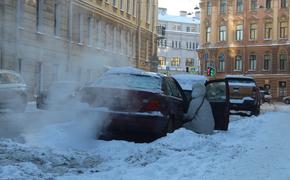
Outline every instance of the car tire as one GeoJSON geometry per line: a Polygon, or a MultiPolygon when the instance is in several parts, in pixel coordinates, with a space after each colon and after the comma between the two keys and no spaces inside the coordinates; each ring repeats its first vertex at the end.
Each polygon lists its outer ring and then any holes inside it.
{"type": "Polygon", "coordinates": [[[260,113],[260,107],[258,107],[250,113],[252,114],[250,115],[253,115],[258,116],[260,113]]]}
{"type": "Polygon", "coordinates": [[[290,104],[290,100],[288,99],[286,99],[285,102],[286,104],[290,104]]]}
{"type": "Polygon", "coordinates": [[[161,136],[166,136],[168,132],[169,133],[172,133],[174,130],[174,121],[172,117],[170,117],[167,121],[167,123],[165,129],[164,129],[162,134],[164,134],[161,136]]]}

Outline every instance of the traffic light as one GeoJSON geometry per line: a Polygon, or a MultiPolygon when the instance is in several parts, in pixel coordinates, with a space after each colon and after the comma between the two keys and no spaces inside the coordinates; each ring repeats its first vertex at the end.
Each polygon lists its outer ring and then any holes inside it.
{"type": "Polygon", "coordinates": [[[211,67],[208,67],[207,70],[207,76],[210,76],[211,67]]]}
{"type": "Polygon", "coordinates": [[[213,77],[215,76],[215,69],[211,67],[208,67],[207,70],[207,75],[213,77]]]}

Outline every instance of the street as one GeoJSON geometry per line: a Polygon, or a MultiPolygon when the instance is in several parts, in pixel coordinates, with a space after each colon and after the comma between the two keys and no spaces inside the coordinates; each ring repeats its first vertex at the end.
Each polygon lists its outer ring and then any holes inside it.
{"type": "MultiPolygon", "coordinates": [[[[16,125],[22,131],[19,135],[14,134],[12,138],[2,138],[0,142],[0,176],[6,179],[12,178],[41,179],[51,178],[64,179],[189,179],[280,179],[290,179],[289,152],[290,146],[288,142],[290,123],[289,124],[290,107],[282,103],[270,104],[265,103],[262,107],[261,115],[257,117],[253,116],[249,117],[232,116],[228,132],[217,131],[212,135],[200,135],[181,128],[170,134],[151,143],[145,143],[141,144],[123,141],[108,141],[94,140],[92,135],[96,133],[98,125],[91,122],[86,124],[83,117],[81,122],[69,115],[65,121],[60,122],[56,116],[52,116],[48,124],[49,119],[38,122],[38,119],[33,119],[40,113],[48,113],[31,109],[22,116],[15,114],[10,115],[17,117],[16,124],[22,119],[22,124],[16,125]],[[23,131],[23,127],[30,127],[29,131],[23,131]],[[26,116],[34,118],[22,118],[26,116]]],[[[5,121],[1,120],[1,134],[4,128],[8,132],[13,129],[13,123],[8,123],[3,127],[5,121]]]]}

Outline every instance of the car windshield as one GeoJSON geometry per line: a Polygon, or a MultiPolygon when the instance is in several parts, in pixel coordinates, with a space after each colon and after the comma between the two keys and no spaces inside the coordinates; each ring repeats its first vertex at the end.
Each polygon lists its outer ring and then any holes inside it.
{"type": "Polygon", "coordinates": [[[103,76],[98,79],[97,80],[97,81],[93,84],[98,86],[113,87],[130,88],[145,89],[156,90],[160,90],[161,88],[161,78],[157,77],[149,76],[145,75],[129,74],[110,74],[103,76]]]}
{"type": "Polygon", "coordinates": [[[23,82],[21,78],[14,74],[8,73],[0,73],[0,84],[10,84],[17,83],[21,83],[23,82]]]}

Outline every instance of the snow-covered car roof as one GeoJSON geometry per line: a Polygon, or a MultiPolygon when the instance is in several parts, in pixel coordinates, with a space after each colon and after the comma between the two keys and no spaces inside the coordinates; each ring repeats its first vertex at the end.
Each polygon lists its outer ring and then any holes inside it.
{"type": "Polygon", "coordinates": [[[192,90],[192,85],[195,83],[204,83],[209,79],[205,76],[201,75],[185,74],[176,74],[171,76],[176,79],[180,85],[183,90],[192,90]]]}
{"type": "Polygon", "coordinates": [[[240,78],[249,79],[253,80],[253,77],[241,75],[226,75],[225,78],[240,78]]]}
{"type": "Polygon", "coordinates": [[[158,77],[163,77],[164,75],[158,73],[145,71],[141,69],[136,68],[127,66],[123,66],[125,67],[113,67],[106,71],[105,74],[129,74],[144,75],[158,77]]]}
{"type": "Polygon", "coordinates": [[[284,99],[282,100],[290,99],[290,96],[286,96],[282,98],[284,99]]]}

